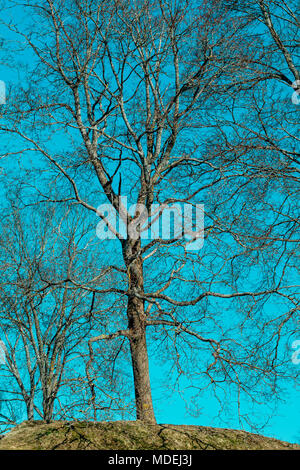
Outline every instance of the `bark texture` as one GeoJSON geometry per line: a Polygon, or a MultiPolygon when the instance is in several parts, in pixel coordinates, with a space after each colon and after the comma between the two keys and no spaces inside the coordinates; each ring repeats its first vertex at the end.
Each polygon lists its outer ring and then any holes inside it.
{"type": "Polygon", "coordinates": [[[129,292],[127,310],[129,337],[133,372],[135,393],[137,419],[146,422],[156,424],[153,406],[150,382],[149,366],[146,336],[146,318],[144,308],[144,301],[137,297],[135,293],[143,293],[144,286],[143,277],[143,262],[141,256],[138,254],[140,249],[140,241],[136,240],[126,240],[123,246],[123,253],[128,275],[129,287],[129,292]]]}

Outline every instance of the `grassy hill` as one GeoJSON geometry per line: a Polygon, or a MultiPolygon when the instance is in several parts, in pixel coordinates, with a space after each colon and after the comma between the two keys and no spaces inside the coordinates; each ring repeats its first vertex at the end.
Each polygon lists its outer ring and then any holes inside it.
{"type": "Polygon", "coordinates": [[[24,422],[16,427],[0,439],[0,450],[73,450],[77,449],[88,450],[136,450],[140,449],[159,450],[227,450],[231,449],[250,450],[288,450],[295,449],[300,450],[300,446],[265,437],[259,435],[236,430],[185,425],[146,425],[136,421],[100,422],[96,423],[88,422],[70,422],[58,421],[47,424],[42,421],[24,422]]]}

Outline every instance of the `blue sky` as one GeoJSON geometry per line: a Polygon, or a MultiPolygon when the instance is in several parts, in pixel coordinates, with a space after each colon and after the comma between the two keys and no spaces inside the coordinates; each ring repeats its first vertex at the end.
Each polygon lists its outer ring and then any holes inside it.
{"type": "MultiPolygon", "coordinates": [[[[153,387],[153,392],[154,404],[156,411],[156,415],[158,423],[191,424],[209,426],[238,428],[240,427],[236,414],[235,407],[232,407],[232,413],[227,416],[223,416],[224,420],[217,417],[218,404],[212,395],[210,391],[206,391],[200,400],[199,405],[202,411],[199,417],[194,418],[188,415],[185,410],[184,401],[174,394],[169,397],[166,405],[166,394],[160,386],[160,384],[164,377],[164,367],[151,361],[150,365],[151,379],[153,387]]],[[[262,433],[269,436],[293,442],[300,442],[300,424],[299,385],[297,390],[296,384],[291,386],[283,393],[284,403],[280,404],[275,416],[271,417],[268,425],[262,433]]],[[[26,75],[26,71],[14,66],[12,68],[7,64],[0,66],[0,80],[4,80],[8,93],[11,83],[14,87],[17,82],[24,83],[23,79],[26,75]]],[[[11,46],[14,35],[4,30],[2,34],[5,49],[12,53],[11,46]]],[[[26,62],[30,65],[32,64],[32,55],[27,51],[24,53],[18,53],[18,59],[19,63],[26,62]]],[[[267,412],[267,405],[262,407],[259,412],[263,414],[267,412]]],[[[14,9],[14,16],[17,20],[19,14],[18,9],[14,9]]],[[[4,164],[9,170],[11,162],[4,164]]],[[[189,396],[185,391],[186,400],[189,401],[189,396]]],[[[295,367],[300,367],[300,365],[295,365],[295,367]]]]}

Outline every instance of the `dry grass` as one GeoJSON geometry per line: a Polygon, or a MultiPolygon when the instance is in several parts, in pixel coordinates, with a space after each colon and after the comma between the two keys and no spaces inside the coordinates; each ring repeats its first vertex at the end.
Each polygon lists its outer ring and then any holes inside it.
{"type": "Polygon", "coordinates": [[[89,422],[68,422],[58,421],[47,424],[41,421],[24,422],[2,437],[0,441],[0,450],[75,450],[79,449],[86,450],[136,450],[140,449],[149,450],[230,450],[234,449],[245,450],[288,450],[295,449],[300,450],[300,446],[265,437],[259,435],[236,430],[184,425],[146,425],[139,422],[130,421],[104,422],[95,423],[89,422]]]}

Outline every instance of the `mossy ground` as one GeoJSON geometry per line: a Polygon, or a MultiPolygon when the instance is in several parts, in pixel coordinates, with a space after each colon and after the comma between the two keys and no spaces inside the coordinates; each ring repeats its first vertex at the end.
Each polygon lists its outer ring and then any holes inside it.
{"type": "Polygon", "coordinates": [[[47,424],[42,421],[23,422],[1,438],[0,443],[0,450],[124,450],[230,450],[234,449],[245,450],[283,450],[300,449],[299,445],[284,442],[243,431],[187,425],[147,425],[137,421],[101,422],[97,423],[87,422],[68,422],[58,421],[47,424]]]}

